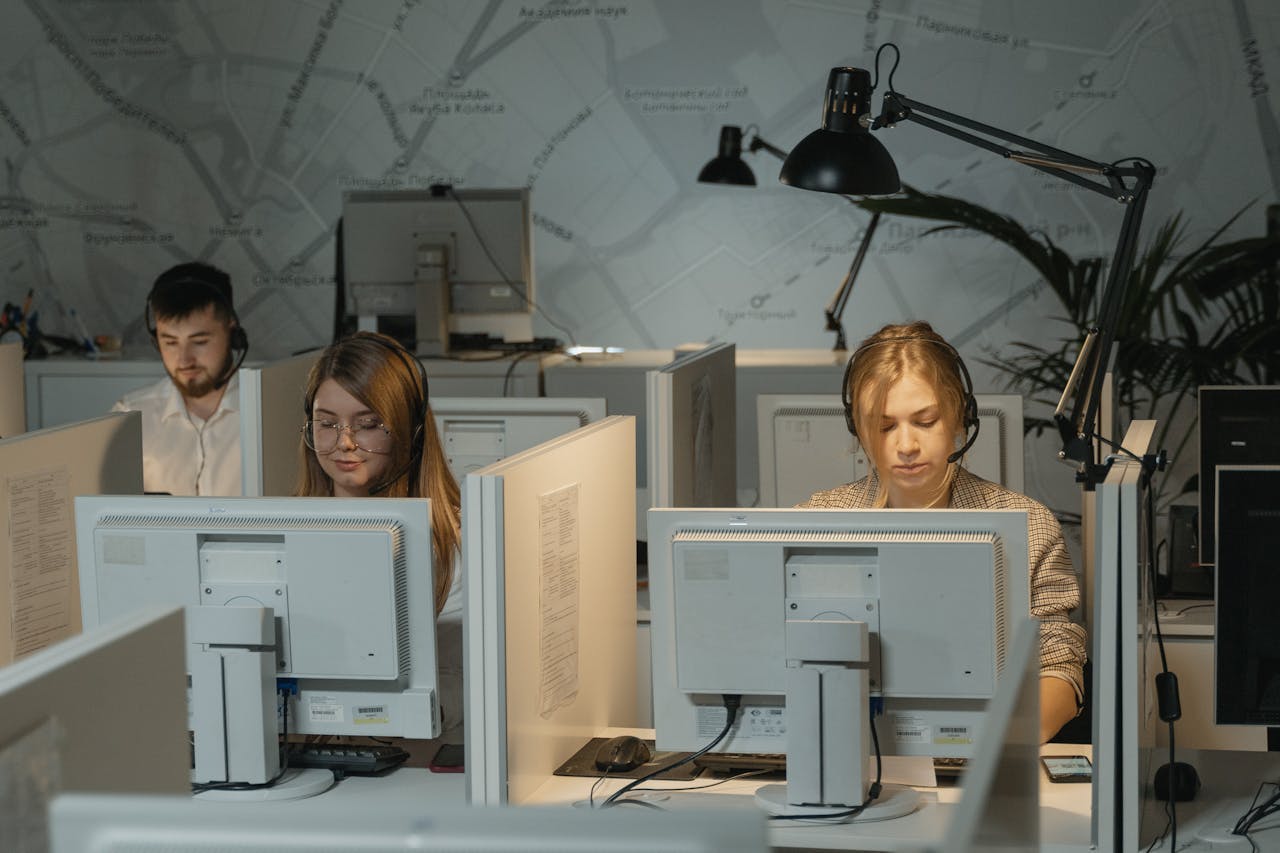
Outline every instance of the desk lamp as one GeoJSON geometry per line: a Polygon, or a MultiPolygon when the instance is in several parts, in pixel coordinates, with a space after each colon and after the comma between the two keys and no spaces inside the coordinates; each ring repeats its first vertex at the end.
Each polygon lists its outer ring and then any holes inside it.
{"type": "MultiPolygon", "coordinates": [[[[721,127],[718,155],[707,163],[699,173],[697,180],[704,183],[717,183],[738,186],[756,186],[755,177],[749,166],[742,160],[743,129],[737,126],[727,125],[721,127]]],[[[873,213],[847,273],[824,311],[826,330],[836,333],[835,352],[848,350],[845,331],[841,320],[855,281],[879,222],[881,214],[877,211],[873,213]]],[[[747,131],[751,133],[748,150],[752,153],[763,149],[781,160],[787,160],[787,153],[761,138],[755,126],[748,126],[747,131]]],[[[845,199],[856,205],[858,201],[846,195],[845,199]]],[[[895,186],[890,192],[897,190],[895,170],[895,186]]]]}
{"type": "Polygon", "coordinates": [[[803,139],[787,156],[778,178],[782,183],[801,188],[840,194],[879,195],[897,192],[900,188],[897,170],[889,153],[870,133],[905,121],[919,124],[1103,195],[1125,205],[1125,213],[1101,301],[1097,325],[1087,334],[1054,415],[1063,444],[1058,458],[1078,467],[1081,481],[1098,483],[1106,468],[1095,464],[1091,451],[1105,370],[1114,341],[1114,331],[1132,266],[1141,219],[1156,169],[1146,159],[1134,157],[1107,164],[1087,159],[911,99],[893,89],[893,73],[901,57],[895,44],[887,43],[876,52],[876,81],[867,70],[845,66],[830,69],[820,128],[803,139]],[[871,96],[877,84],[880,53],[892,46],[895,56],[879,116],[871,115],[871,96]]]}

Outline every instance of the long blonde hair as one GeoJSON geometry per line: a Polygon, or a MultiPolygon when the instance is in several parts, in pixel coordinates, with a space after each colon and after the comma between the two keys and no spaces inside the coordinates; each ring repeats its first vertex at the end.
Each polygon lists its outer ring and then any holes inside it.
{"type": "MultiPolygon", "coordinates": [[[[918,321],[906,324],[887,325],[862,341],[852,356],[846,374],[845,399],[852,411],[852,420],[862,447],[879,480],[874,506],[887,506],[888,492],[878,475],[881,469],[880,448],[874,440],[890,388],[906,376],[913,375],[928,383],[937,394],[941,418],[959,442],[965,434],[964,415],[968,391],[958,360],[959,353],[926,322],[918,321]]],[[[932,503],[945,505],[956,474],[957,464],[950,464],[940,488],[932,503]]]]}
{"type": "MultiPolygon", "coordinates": [[[[396,440],[386,466],[395,479],[375,491],[377,495],[389,497],[430,497],[435,603],[436,613],[442,609],[452,584],[455,556],[460,546],[460,487],[449,469],[427,394],[426,378],[413,356],[392,338],[369,332],[360,332],[328,346],[310,371],[304,398],[305,418],[311,418],[317,389],[329,378],[376,413],[396,440]]],[[[301,496],[333,496],[333,482],[320,466],[315,453],[300,440],[299,481],[294,493],[301,496]]]]}

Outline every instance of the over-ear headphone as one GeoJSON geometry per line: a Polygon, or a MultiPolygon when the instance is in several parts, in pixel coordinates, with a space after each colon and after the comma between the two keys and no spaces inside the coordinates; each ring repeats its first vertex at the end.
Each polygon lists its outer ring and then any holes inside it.
{"type": "Polygon", "coordinates": [[[957,462],[972,446],[978,437],[980,426],[977,403],[970,374],[961,355],[951,344],[939,339],[917,335],[892,337],[871,341],[857,348],[851,356],[844,372],[841,387],[841,396],[847,428],[854,438],[858,438],[849,386],[855,362],[860,354],[873,347],[886,344],[911,341],[926,342],[942,348],[952,357],[964,387],[964,395],[962,403],[962,425],[968,436],[963,445],[947,457],[948,465],[957,462]]]}
{"type": "Polygon", "coordinates": [[[183,264],[160,275],[147,295],[144,312],[144,320],[153,347],[159,350],[158,332],[151,302],[159,288],[194,286],[204,288],[214,295],[216,301],[224,307],[230,319],[231,327],[229,331],[229,349],[232,356],[230,366],[216,382],[215,387],[220,388],[227,383],[244,362],[249,349],[247,333],[240,322],[229,292],[229,279],[219,270],[199,264],[183,264]],[[208,275],[201,275],[202,269],[208,269],[208,275]],[[223,280],[214,280],[214,275],[221,276],[223,280]]]}

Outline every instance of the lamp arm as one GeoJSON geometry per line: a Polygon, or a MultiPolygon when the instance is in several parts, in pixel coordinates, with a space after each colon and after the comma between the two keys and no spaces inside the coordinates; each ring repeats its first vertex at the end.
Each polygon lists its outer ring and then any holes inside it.
{"type": "Polygon", "coordinates": [[[759,150],[764,150],[781,160],[785,160],[787,156],[787,152],[762,139],[757,133],[752,138],[748,146],[748,150],[753,153],[759,150]]]}
{"type": "Polygon", "coordinates": [[[833,349],[837,351],[848,350],[846,336],[841,320],[855,281],[881,217],[881,212],[875,211],[867,226],[862,239],[848,271],[830,302],[824,310],[827,330],[835,332],[837,336],[833,349]]]}
{"type": "Polygon", "coordinates": [[[872,130],[893,125],[900,121],[910,121],[1049,174],[1118,201],[1129,203],[1137,188],[1126,185],[1125,178],[1140,184],[1148,168],[1138,165],[1123,167],[1097,162],[1045,144],[914,100],[895,92],[885,94],[882,114],[873,121],[872,130]],[[1031,152],[1017,150],[961,129],[961,127],[1025,148],[1031,152]],[[1082,175],[1094,175],[1102,180],[1090,180],[1082,175]]]}
{"type": "Polygon", "coordinates": [[[1097,322],[1080,351],[1054,417],[1063,443],[1059,458],[1081,465],[1081,478],[1091,484],[1096,480],[1091,451],[1105,374],[1111,358],[1117,323],[1124,305],[1129,276],[1133,266],[1141,222],[1155,170],[1147,161],[1136,159],[1127,166],[1100,163],[891,92],[886,93],[881,114],[870,124],[873,130],[908,120],[1059,178],[1124,204],[1126,209],[1101,300],[1097,322]],[[1069,418],[1066,413],[1067,402],[1075,394],[1069,418]],[[1001,142],[1013,144],[1028,150],[1014,150],[1001,142]]]}
{"type": "MultiPolygon", "coordinates": [[[[1104,291],[1095,333],[1097,346],[1082,348],[1072,375],[1079,373],[1082,383],[1078,389],[1069,421],[1061,402],[1054,416],[1063,442],[1060,459],[1087,467],[1092,463],[1092,439],[1096,431],[1096,421],[1101,402],[1102,387],[1109,364],[1118,321],[1123,310],[1127,286],[1136,253],[1138,235],[1150,185],[1150,178],[1140,182],[1133,200],[1127,205],[1104,291]]],[[[1084,470],[1086,481],[1093,482],[1090,471],[1084,470]]]]}

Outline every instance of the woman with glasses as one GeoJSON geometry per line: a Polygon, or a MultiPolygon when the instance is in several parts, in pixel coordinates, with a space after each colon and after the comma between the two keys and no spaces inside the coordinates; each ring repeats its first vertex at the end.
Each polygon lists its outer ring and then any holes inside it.
{"type": "MultiPolygon", "coordinates": [[[[437,615],[437,654],[444,730],[440,739],[447,743],[462,743],[462,680],[461,583],[453,568],[460,545],[460,489],[447,464],[429,401],[427,376],[417,359],[391,337],[360,331],[327,347],[311,370],[304,395],[305,421],[302,429],[300,477],[296,494],[303,496],[366,497],[372,496],[430,498],[435,607],[437,615]]],[[[416,756],[413,740],[399,743],[416,756]]]]}
{"type": "Polygon", "coordinates": [[[454,590],[454,559],[460,543],[460,489],[448,466],[429,403],[426,375],[415,358],[391,337],[361,331],[326,348],[310,372],[304,399],[306,420],[303,427],[298,495],[349,497],[426,497],[431,499],[435,602],[438,615],[454,590]]]}

